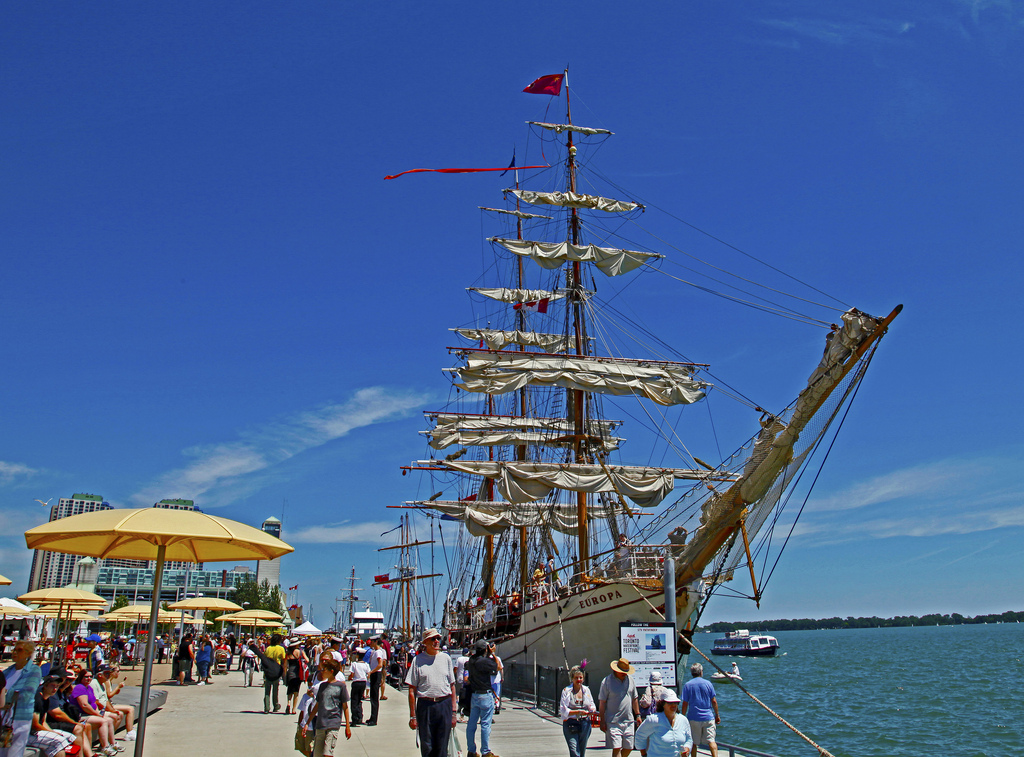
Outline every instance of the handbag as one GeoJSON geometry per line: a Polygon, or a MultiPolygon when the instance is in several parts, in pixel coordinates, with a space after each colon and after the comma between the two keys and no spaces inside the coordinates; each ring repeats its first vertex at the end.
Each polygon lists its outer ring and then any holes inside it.
{"type": "Polygon", "coordinates": [[[13,725],[14,715],[16,711],[18,697],[20,692],[16,691],[10,694],[10,700],[8,704],[4,709],[0,721],[0,748],[6,749],[10,747],[13,740],[13,725]]]}

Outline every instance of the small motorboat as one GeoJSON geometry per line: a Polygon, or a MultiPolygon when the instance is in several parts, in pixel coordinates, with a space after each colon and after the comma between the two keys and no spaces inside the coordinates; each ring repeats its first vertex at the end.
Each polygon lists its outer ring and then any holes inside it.
{"type": "Polygon", "coordinates": [[[729,673],[721,673],[717,672],[711,675],[710,680],[714,682],[736,682],[744,680],[739,674],[729,673]]]}
{"type": "Polygon", "coordinates": [[[714,682],[737,682],[743,680],[738,669],[738,664],[734,662],[731,670],[725,673],[717,672],[711,675],[710,679],[714,682]]]}

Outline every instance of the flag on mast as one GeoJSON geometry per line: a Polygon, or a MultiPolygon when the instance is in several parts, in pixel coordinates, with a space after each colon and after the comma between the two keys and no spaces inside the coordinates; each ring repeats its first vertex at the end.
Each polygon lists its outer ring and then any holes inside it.
{"type": "Polygon", "coordinates": [[[548,75],[540,77],[534,81],[522,91],[526,93],[557,96],[561,90],[564,74],[557,74],[555,75],[548,75]]]}
{"type": "Polygon", "coordinates": [[[535,313],[546,313],[548,309],[549,298],[545,298],[536,301],[517,303],[513,305],[513,310],[535,313]]]}

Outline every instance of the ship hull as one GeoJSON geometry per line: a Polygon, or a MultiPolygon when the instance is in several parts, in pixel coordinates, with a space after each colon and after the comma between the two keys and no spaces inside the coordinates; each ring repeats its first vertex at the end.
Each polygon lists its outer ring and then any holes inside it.
{"type": "Polygon", "coordinates": [[[584,659],[599,669],[619,657],[619,622],[663,622],[662,613],[656,609],[664,603],[661,590],[642,590],[627,582],[612,582],[589,590],[537,606],[524,612],[518,634],[497,644],[496,649],[502,660],[553,667],[577,666],[584,659]]]}

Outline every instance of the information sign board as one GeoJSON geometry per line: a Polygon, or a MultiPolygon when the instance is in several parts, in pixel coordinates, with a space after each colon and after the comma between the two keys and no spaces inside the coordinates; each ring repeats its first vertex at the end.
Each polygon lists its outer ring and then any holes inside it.
{"type": "Polygon", "coordinates": [[[620,656],[628,660],[636,669],[633,679],[637,687],[648,687],[650,672],[657,671],[661,672],[663,685],[674,688],[677,684],[676,675],[676,634],[674,624],[670,622],[621,622],[619,626],[620,636],[620,656]]]}

